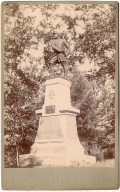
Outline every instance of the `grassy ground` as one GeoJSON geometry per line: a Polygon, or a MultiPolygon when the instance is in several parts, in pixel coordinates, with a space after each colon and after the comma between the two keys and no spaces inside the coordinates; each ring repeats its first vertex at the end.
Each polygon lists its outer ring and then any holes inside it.
{"type": "Polygon", "coordinates": [[[73,162],[72,166],[79,167],[114,167],[114,162],[115,164],[114,160],[115,161],[114,159],[109,159],[111,160],[102,161],[98,161],[95,163],[94,164],[86,163],[84,162],[80,163],[79,162],[76,166],[73,162]]]}
{"type": "MultiPolygon", "coordinates": [[[[82,163],[74,162],[71,164],[71,167],[114,167],[115,163],[115,160],[113,159],[109,159],[111,160],[102,161],[98,161],[94,164],[87,163],[83,162],[82,163]]],[[[52,166],[46,166],[40,165],[42,166],[33,166],[37,168],[44,167],[54,167],[52,166]]]]}
{"type": "Polygon", "coordinates": [[[96,162],[95,167],[114,167],[115,165],[115,160],[113,159],[109,159],[111,160],[108,160],[100,162],[98,162],[100,161],[96,162]]]}

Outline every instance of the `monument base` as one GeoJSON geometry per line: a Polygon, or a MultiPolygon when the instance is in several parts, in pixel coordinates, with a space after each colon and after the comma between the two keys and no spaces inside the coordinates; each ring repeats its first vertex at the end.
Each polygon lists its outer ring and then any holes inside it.
{"type": "Polygon", "coordinates": [[[76,117],[80,112],[80,110],[76,109],[71,106],[70,91],[71,82],[65,78],[55,77],[47,80],[46,81],[45,101],[43,106],[41,110],[37,110],[36,113],[42,114],[42,118],[40,120],[37,135],[34,143],[30,150],[30,154],[24,155],[20,155],[19,162],[21,167],[30,166],[28,165],[37,166],[52,166],[56,167],[60,166],[64,167],[68,166],[72,166],[72,164],[80,164],[84,162],[90,163],[92,164],[96,162],[96,157],[84,155],[84,149],[79,140],[77,132],[76,117]]]}
{"type": "Polygon", "coordinates": [[[96,163],[96,158],[92,156],[87,155],[79,156],[76,153],[76,156],[73,152],[73,154],[70,154],[70,156],[67,154],[54,154],[34,155],[32,154],[20,155],[19,159],[19,163],[20,167],[37,167],[35,166],[42,167],[70,167],[74,165],[78,166],[78,165],[82,167],[84,164],[89,163],[91,165],[95,163],[96,163]]]}
{"type": "Polygon", "coordinates": [[[39,128],[38,127],[38,132],[34,143],[31,148],[30,153],[25,155],[20,155],[19,159],[20,167],[34,166],[43,167],[69,167],[75,165],[84,165],[82,164],[87,163],[94,164],[96,161],[96,157],[91,156],[87,155],[84,155],[84,149],[79,140],[77,133],[76,119],[75,114],[72,115],[67,112],[65,114],[57,115],[46,116],[42,118],[42,121],[39,128]]]}

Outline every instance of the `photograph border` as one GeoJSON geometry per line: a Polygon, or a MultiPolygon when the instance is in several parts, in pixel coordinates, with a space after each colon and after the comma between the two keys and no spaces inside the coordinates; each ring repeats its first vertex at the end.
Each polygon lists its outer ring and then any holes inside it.
{"type": "Polygon", "coordinates": [[[118,178],[119,172],[119,155],[118,146],[119,138],[118,140],[119,135],[118,128],[119,128],[118,119],[118,115],[119,111],[118,108],[119,104],[118,99],[119,99],[118,94],[118,84],[119,80],[118,76],[119,72],[118,63],[118,54],[119,56],[118,47],[118,1],[5,1],[7,2],[2,2],[1,7],[1,41],[2,47],[1,52],[2,50],[1,66],[2,98],[1,107],[2,105],[1,116],[2,123],[1,121],[2,133],[1,131],[2,141],[1,143],[2,147],[2,153],[1,151],[2,156],[1,160],[2,164],[2,189],[7,190],[110,190],[119,188],[119,176],[118,178]],[[4,111],[4,89],[3,85],[4,81],[4,28],[4,10],[3,8],[5,3],[33,3],[31,4],[38,3],[71,4],[113,4],[117,6],[116,15],[116,24],[117,28],[116,33],[116,62],[115,95],[115,167],[85,167],[78,168],[74,167],[64,168],[4,168],[4,111]]]}

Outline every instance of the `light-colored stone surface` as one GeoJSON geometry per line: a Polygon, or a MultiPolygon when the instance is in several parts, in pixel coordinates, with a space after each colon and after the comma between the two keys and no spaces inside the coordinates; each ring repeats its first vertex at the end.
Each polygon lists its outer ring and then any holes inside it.
{"type": "Polygon", "coordinates": [[[47,155],[45,154],[51,154],[49,153],[53,154],[66,153],[67,151],[66,147],[64,146],[66,146],[65,141],[59,141],[61,140],[57,141],[53,140],[50,141],[50,140],[45,142],[45,139],[44,141],[40,143],[38,142],[34,143],[34,144],[31,148],[31,149],[30,153],[33,154],[43,155],[43,154],[47,155]]]}
{"type": "Polygon", "coordinates": [[[84,149],[79,140],[77,132],[76,117],[76,115],[80,113],[80,110],[76,109],[71,106],[70,89],[71,84],[70,81],[63,78],[56,78],[58,77],[46,80],[45,100],[44,104],[41,109],[36,111],[36,113],[38,113],[42,114],[42,119],[41,117],[40,121],[36,138],[34,143],[32,147],[31,146],[30,154],[28,155],[21,155],[20,158],[20,165],[24,167],[25,166],[29,165],[29,163],[33,163],[33,165],[38,164],[42,165],[43,166],[70,166],[75,163],[78,164],[81,162],[87,162],[91,163],[91,164],[96,162],[96,158],[92,156],[84,155],[84,149]],[[49,108],[50,105],[55,106],[50,109],[56,109],[49,113],[46,113],[46,106],[49,108]]]}
{"type": "Polygon", "coordinates": [[[57,105],[60,110],[61,108],[66,106],[66,110],[70,105],[71,107],[70,93],[70,89],[71,83],[68,81],[64,79],[59,78],[56,78],[48,80],[46,82],[45,99],[44,105],[46,106],[47,105],[57,105]],[[54,96],[52,97],[50,97],[50,92],[53,92],[54,94],[54,96]]]}
{"type": "MultiPolygon", "coordinates": [[[[55,113],[52,114],[56,115],[61,113],[59,112],[62,110],[67,110],[72,112],[76,112],[77,114],[80,113],[80,110],[76,109],[71,106],[70,89],[71,84],[70,81],[62,78],[57,77],[59,78],[55,78],[46,80],[45,86],[46,84],[45,95],[45,100],[44,104],[42,108],[42,116],[48,116],[51,114],[46,114],[45,112],[45,108],[46,106],[55,105],[55,113]]],[[[39,112],[37,111],[36,111],[37,113],[39,112]]]]}
{"type": "Polygon", "coordinates": [[[59,116],[49,116],[47,117],[43,117],[40,124],[39,125],[39,126],[36,138],[35,143],[36,141],[36,140],[49,139],[63,138],[63,134],[61,126],[59,120],[59,116]]]}

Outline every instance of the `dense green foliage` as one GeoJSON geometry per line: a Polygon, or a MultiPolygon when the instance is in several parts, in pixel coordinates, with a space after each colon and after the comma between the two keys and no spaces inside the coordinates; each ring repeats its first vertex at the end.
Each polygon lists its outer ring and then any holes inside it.
{"type": "MultiPolygon", "coordinates": [[[[72,105],[80,110],[81,112],[77,118],[78,134],[81,141],[86,148],[89,154],[96,155],[100,160],[98,152],[94,150],[96,146],[99,151],[104,153],[104,158],[114,158],[114,152],[115,108],[115,74],[116,40],[116,6],[111,4],[68,4],[64,5],[56,4],[36,4],[5,3],[4,8],[5,13],[4,22],[4,37],[5,41],[4,48],[4,91],[5,95],[4,99],[5,113],[4,125],[5,145],[5,167],[16,167],[16,150],[20,154],[29,153],[30,147],[33,143],[37,132],[39,117],[35,114],[35,110],[41,108],[44,101],[44,87],[45,77],[49,75],[49,54],[48,43],[51,38],[51,32],[54,28],[60,35],[67,40],[72,51],[68,57],[69,75],[72,81],[71,94],[72,105]],[[82,67],[88,62],[88,68],[83,73],[82,67]],[[90,64],[94,62],[94,67],[90,70],[90,64]]],[[[56,75],[62,75],[62,68],[58,65],[56,71],[56,75]]]]}
{"type": "Polygon", "coordinates": [[[89,82],[86,78],[84,74],[78,72],[76,73],[75,73],[72,79],[71,97],[73,106],[74,106],[79,109],[80,109],[80,115],[77,116],[78,135],[85,148],[87,148],[87,154],[95,155],[99,161],[107,158],[114,158],[114,153],[115,137],[114,132],[115,134],[115,97],[114,93],[115,87],[113,80],[108,81],[104,84],[102,88],[99,88],[97,83],[93,82],[89,82]]]}

